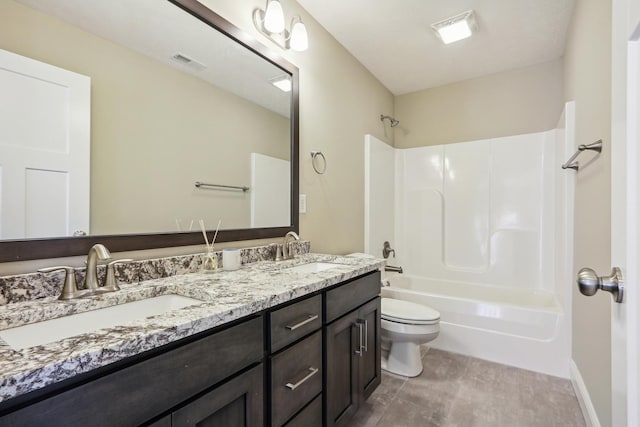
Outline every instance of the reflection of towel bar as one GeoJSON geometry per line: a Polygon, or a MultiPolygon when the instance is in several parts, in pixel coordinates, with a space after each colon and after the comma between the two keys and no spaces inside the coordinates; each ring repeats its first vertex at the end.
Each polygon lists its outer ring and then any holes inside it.
{"type": "Polygon", "coordinates": [[[212,184],[196,181],[195,183],[195,187],[198,188],[205,187],[209,187],[225,189],[242,190],[240,191],[246,192],[250,190],[250,187],[242,186],[232,186],[228,185],[212,184]]]}
{"type": "Polygon", "coordinates": [[[578,150],[562,165],[562,169],[569,169],[567,168],[573,169],[577,172],[579,169],[579,163],[575,160],[580,154],[582,152],[586,150],[590,150],[595,151],[599,153],[602,151],[602,140],[599,140],[591,144],[587,145],[582,144],[578,146],[578,150]]]}

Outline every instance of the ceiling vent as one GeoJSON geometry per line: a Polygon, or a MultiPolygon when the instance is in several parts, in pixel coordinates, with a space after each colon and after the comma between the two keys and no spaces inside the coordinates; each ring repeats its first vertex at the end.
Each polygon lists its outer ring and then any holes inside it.
{"type": "Polygon", "coordinates": [[[204,64],[181,53],[177,53],[171,57],[173,61],[189,67],[199,71],[201,71],[207,68],[204,64]]]}

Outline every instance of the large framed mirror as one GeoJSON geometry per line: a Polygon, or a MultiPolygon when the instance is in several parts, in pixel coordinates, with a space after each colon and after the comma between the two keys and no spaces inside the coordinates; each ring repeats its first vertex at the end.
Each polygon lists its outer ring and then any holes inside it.
{"type": "Polygon", "coordinates": [[[45,99],[34,98],[19,108],[11,101],[1,102],[0,129],[12,129],[0,132],[1,209],[0,214],[0,262],[82,255],[95,243],[104,243],[112,252],[200,244],[203,240],[198,223],[203,219],[209,231],[221,224],[217,241],[222,242],[278,237],[298,228],[298,68],[195,0],[5,0],[0,11],[0,46],[10,65],[0,64],[0,87],[12,87],[18,100],[36,92],[45,99]],[[81,91],[44,77],[24,78],[27,73],[10,69],[14,62],[18,68],[23,60],[36,62],[57,76],[58,70],[80,76],[90,88],[90,97],[82,101],[68,101],[81,91]],[[50,164],[57,143],[65,152],[80,143],[78,166],[70,172],[50,164]],[[20,160],[20,170],[14,158],[25,158],[43,143],[38,161],[20,160]],[[40,88],[42,82],[53,82],[54,89],[40,88]],[[12,168],[17,179],[4,175],[12,168]],[[7,189],[7,182],[24,190],[7,189]],[[29,147],[16,156],[21,144],[29,147]],[[70,191],[80,187],[79,195],[70,191]]]}

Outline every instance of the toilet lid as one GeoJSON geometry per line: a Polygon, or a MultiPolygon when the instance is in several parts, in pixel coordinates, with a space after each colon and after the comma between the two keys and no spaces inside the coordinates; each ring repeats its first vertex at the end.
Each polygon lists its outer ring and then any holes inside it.
{"type": "Polygon", "coordinates": [[[401,323],[414,324],[428,324],[437,322],[440,318],[440,313],[437,311],[427,306],[406,301],[388,298],[382,298],[381,305],[381,317],[384,319],[401,323]]]}

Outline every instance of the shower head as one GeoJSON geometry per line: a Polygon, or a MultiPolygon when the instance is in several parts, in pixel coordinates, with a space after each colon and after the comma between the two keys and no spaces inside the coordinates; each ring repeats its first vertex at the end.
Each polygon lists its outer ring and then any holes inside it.
{"type": "Polygon", "coordinates": [[[390,122],[390,126],[393,127],[397,126],[399,123],[399,121],[392,117],[387,115],[380,115],[380,119],[383,123],[385,119],[388,119],[390,122]]]}

